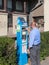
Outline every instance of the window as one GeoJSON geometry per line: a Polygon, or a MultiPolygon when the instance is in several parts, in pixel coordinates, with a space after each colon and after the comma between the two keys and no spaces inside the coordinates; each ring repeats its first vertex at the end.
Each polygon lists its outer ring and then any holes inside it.
{"type": "Polygon", "coordinates": [[[12,0],[7,0],[7,9],[8,11],[12,11],[12,0]]]}
{"type": "Polygon", "coordinates": [[[16,1],[16,10],[19,11],[23,11],[24,9],[24,3],[20,1],[16,1]]]}
{"type": "Polygon", "coordinates": [[[11,27],[12,25],[12,14],[8,14],[8,27],[11,27]]]}
{"type": "Polygon", "coordinates": [[[0,9],[2,9],[2,0],[0,0],[0,9]]]}
{"type": "Polygon", "coordinates": [[[35,7],[38,2],[38,0],[32,0],[30,3],[30,10],[31,10],[35,7]]]}

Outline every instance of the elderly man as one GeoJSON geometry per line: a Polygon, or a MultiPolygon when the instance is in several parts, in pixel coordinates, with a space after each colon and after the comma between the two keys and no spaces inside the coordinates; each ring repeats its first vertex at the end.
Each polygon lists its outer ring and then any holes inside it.
{"type": "Polygon", "coordinates": [[[31,21],[31,26],[32,30],[28,29],[27,29],[29,33],[29,47],[30,55],[31,65],[40,65],[40,32],[36,25],[36,22],[34,18],[32,23],[31,21]]]}

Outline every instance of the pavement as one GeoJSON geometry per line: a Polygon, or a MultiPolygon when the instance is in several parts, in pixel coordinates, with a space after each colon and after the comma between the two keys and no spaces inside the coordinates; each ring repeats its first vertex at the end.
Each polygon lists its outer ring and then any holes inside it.
{"type": "Polygon", "coordinates": [[[49,65],[49,57],[45,58],[47,59],[41,61],[41,65],[49,65]]]}
{"type": "MultiPolygon", "coordinates": [[[[49,65],[49,57],[46,57],[46,59],[41,61],[40,64],[43,65],[49,65]]],[[[29,58],[29,64],[27,65],[31,65],[30,60],[29,58]]]]}

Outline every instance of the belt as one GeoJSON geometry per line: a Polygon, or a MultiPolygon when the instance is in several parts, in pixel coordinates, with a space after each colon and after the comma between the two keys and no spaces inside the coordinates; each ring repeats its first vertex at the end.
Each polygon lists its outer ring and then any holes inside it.
{"type": "Polygon", "coordinates": [[[33,44],[32,46],[36,46],[40,45],[40,43],[36,45],[33,44]]]}
{"type": "Polygon", "coordinates": [[[33,46],[29,48],[31,49],[35,46],[39,46],[41,44],[36,44],[38,45],[31,45],[33,46]]]}

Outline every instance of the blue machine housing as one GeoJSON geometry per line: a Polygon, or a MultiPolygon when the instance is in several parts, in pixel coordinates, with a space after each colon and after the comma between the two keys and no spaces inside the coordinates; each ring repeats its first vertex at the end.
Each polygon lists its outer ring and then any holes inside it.
{"type": "Polygon", "coordinates": [[[27,26],[27,22],[24,22],[26,21],[22,18],[18,17],[17,22],[17,34],[16,32],[17,40],[17,52],[18,60],[17,58],[18,61],[18,65],[27,65],[28,63],[27,50],[28,41],[27,34],[27,30],[25,29],[27,26]]]}

